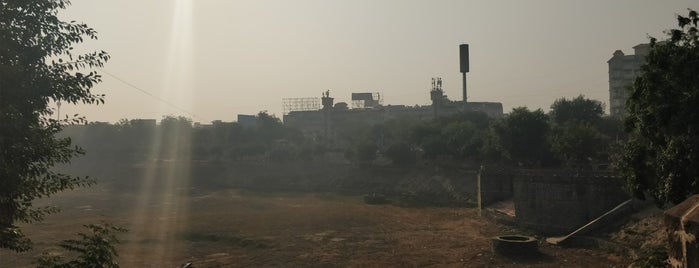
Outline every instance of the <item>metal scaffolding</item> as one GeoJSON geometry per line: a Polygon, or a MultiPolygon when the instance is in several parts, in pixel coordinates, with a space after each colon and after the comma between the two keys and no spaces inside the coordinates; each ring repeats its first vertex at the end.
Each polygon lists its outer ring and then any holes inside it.
{"type": "Polygon", "coordinates": [[[282,98],[283,106],[283,114],[287,116],[290,112],[301,111],[315,111],[320,110],[320,98],[314,97],[310,97],[306,98],[282,98]]]}

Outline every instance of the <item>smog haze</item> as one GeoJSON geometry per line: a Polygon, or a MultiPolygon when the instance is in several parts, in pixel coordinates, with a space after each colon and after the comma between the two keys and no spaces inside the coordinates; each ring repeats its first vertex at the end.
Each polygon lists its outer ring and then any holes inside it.
{"type": "Polygon", "coordinates": [[[231,1],[110,1],[74,0],[71,7],[59,14],[66,19],[85,22],[98,31],[100,40],[89,42],[87,49],[107,50],[112,57],[103,70],[103,82],[94,90],[107,95],[106,104],[97,106],[63,107],[64,114],[83,114],[90,121],[115,122],[123,118],[147,118],[160,119],[165,115],[182,115],[204,124],[213,120],[234,121],[237,114],[254,114],[263,110],[282,116],[282,98],[305,97],[320,97],[321,92],[329,90],[337,102],[349,102],[351,92],[380,92],[385,104],[425,105],[429,103],[430,77],[443,77],[445,94],[452,99],[461,99],[461,76],[459,72],[458,45],[467,42],[471,47],[471,71],[469,75],[469,100],[502,102],[505,113],[518,106],[547,109],[556,98],[581,95],[599,100],[609,105],[607,62],[617,48],[632,54],[631,46],[648,41],[647,36],[664,37],[662,31],[675,25],[668,18],[698,7],[695,1],[525,1],[231,1]]]}

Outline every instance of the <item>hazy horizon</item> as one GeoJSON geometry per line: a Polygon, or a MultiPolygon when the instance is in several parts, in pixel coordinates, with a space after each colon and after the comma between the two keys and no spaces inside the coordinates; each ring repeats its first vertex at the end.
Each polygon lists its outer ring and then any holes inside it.
{"type": "Polygon", "coordinates": [[[121,1],[72,0],[73,5],[59,14],[65,19],[84,22],[98,31],[100,40],[90,40],[80,48],[106,50],[112,57],[102,72],[104,82],[95,88],[95,92],[107,94],[106,104],[97,106],[61,107],[62,114],[82,114],[90,121],[115,122],[123,118],[160,118],[165,115],[183,115],[203,124],[213,120],[234,121],[237,114],[254,114],[263,110],[282,117],[282,98],[318,97],[328,89],[337,102],[350,102],[351,92],[380,92],[385,104],[422,105],[429,103],[430,77],[442,77],[446,94],[453,100],[461,100],[461,79],[458,60],[458,44],[470,44],[469,101],[502,102],[506,113],[518,106],[547,110],[554,99],[581,95],[609,103],[607,61],[617,48],[631,55],[636,44],[648,42],[648,36],[664,38],[663,30],[676,27],[676,14],[686,14],[688,8],[699,9],[699,4],[692,1],[529,1],[525,2],[445,1],[196,1],[189,0],[121,1]]]}

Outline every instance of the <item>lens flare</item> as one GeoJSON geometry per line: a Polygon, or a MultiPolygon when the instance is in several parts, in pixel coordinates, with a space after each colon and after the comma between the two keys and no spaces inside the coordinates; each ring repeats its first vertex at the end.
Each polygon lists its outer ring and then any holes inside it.
{"type": "MultiPolygon", "coordinates": [[[[123,260],[125,264],[137,262],[136,256],[151,256],[149,262],[168,265],[176,261],[174,257],[183,248],[176,241],[186,227],[188,220],[188,209],[185,197],[189,195],[189,188],[191,152],[191,128],[182,121],[174,120],[164,120],[153,134],[151,146],[144,168],[137,173],[141,183],[134,205],[133,219],[131,220],[129,238],[124,247],[123,260]]],[[[193,39],[192,0],[176,0],[173,7],[172,24],[166,69],[160,94],[168,97],[187,108],[191,105],[192,85],[193,39]]],[[[168,107],[164,105],[160,107],[162,114],[171,114],[168,107]]]]}

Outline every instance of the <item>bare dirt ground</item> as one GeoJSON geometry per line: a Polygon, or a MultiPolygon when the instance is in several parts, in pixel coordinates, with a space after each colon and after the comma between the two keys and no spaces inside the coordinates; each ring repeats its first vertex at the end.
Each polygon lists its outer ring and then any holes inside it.
{"type": "Polygon", "coordinates": [[[541,244],[540,249],[542,255],[526,260],[515,260],[493,255],[489,238],[517,231],[502,227],[479,216],[474,208],[407,208],[388,205],[365,205],[361,197],[316,193],[260,193],[229,189],[212,191],[187,188],[118,193],[105,186],[68,192],[43,202],[63,206],[64,212],[48,217],[43,223],[26,225],[25,231],[35,242],[35,251],[20,254],[0,250],[0,267],[32,267],[31,261],[42,252],[59,250],[55,245],[61,240],[75,237],[75,233],[83,231],[82,225],[107,221],[131,230],[121,236],[123,242],[119,247],[121,267],[174,267],[191,261],[195,267],[484,267],[627,267],[631,260],[608,250],[563,248],[541,244]]]}

